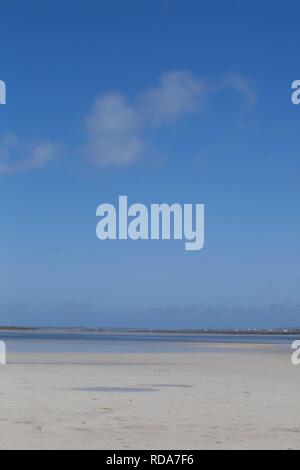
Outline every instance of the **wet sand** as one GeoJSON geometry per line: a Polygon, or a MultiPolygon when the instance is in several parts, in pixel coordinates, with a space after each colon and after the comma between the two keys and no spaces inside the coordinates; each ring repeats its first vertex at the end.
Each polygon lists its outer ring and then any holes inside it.
{"type": "Polygon", "coordinates": [[[218,346],[210,352],[126,354],[54,353],[15,353],[8,356],[9,364],[0,368],[0,449],[6,449],[274,449],[300,449],[300,368],[291,364],[290,351],[284,350],[275,352],[271,346],[218,346]]]}

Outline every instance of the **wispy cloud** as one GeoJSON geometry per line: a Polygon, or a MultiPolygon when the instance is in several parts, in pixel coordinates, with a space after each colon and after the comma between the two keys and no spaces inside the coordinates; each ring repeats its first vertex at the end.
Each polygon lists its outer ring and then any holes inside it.
{"type": "Polygon", "coordinates": [[[149,124],[160,125],[170,123],[182,116],[190,114],[198,110],[202,103],[208,91],[208,87],[205,84],[205,80],[201,78],[196,77],[191,73],[187,71],[176,71],[174,72],[166,73],[161,76],[158,86],[145,91],[138,96],[137,103],[138,110],[149,124]]]}
{"type": "Polygon", "coordinates": [[[8,174],[24,172],[30,170],[35,170],[44,167],[48,162],[58,158],[61,154],[62,150],[59,145],[45,141],[38,141],[28,142],[21,140],[14,134],[10,132],[4,132],[0,140],[0,174],[8,174]]]}
{"type": "Polygon", "coordinates": [[[253,82],[251,79],[245,77],[238,73],[232,73],[227,75],[224,83],[224,87],[231,87],[244,98],[244,103],[246,107],[246,110],[250,109],[254,103],[256,98],[256,94],[253,82]]]}
{"type": "Polygon", "coordinates": [[[89,161],[98,166],[114,165],[121,166],[126,166],[134,162],[142,153],[144,145],[141,133],[143,125],[141,117],[136,109],[128,104],[126,100],[122,95],[114,93],[110,93],[101,96],[96,99],[92,109],[86,121],[86,125],[88,137],[86,144],[82,147],[82,153],[86,156],[89,161]]]}
{"type": "MultiPolygon", "coordinates": [[[[130,100],[123,94],[112,92],[102,94],[96,98],[90,111],[85,120],[85,141],[80,150],[80,154],[91,164],[98,167],[126,167],[133,164],[142,157],[146,150],[146,142],[151,141],[150,135],[155,137],[155,130],[173,125],[179,120],[201,111],[204,102],[209,96],[222,90],[232,90],[242,97],[246,110],[251,107],[255,99],[255,93],[253,85],[250,80],[237,73],[225,76],[222,80],[210,81],[206,78],[197,76],[188,71],[172,71],[161,75],[156,86],[143,90],[130,100]]],[[[19,138],[14,133],[6,132],[0,138],[0,175],[18,173],[42,168],[49,163],[62,155],[62,146],[49,141],[25,141],[19,138]]]]}
{"type": "Polygon", "coordinates": [[[162,75],[157,86],[140,93],[130,104],[124,95],[114,93],[108,93],[96,98],[91,111],[86,120],[87,141],[81,150],[83,155],[91,162],[97,166],[101,167],[109,165],[116,166],[128,166],[137,160],[142,154],[145,148],[145,133],[150,128],[170,124],[185,114],[189,114],[197,110],[205,93],[203,80],[195,77],[189,72],[171,72],[162,75]]]}
{"type": "MultiPolygon", "coordinates": [[[[220,87],[202,77],[198,77],[187,71],[172,71],[161,76],[157,85],[140,93],[131,101],[121,94],[109,93],[97,97],[86,120],[87,139],[81,150],[81,154],[89,161],[98,167],[113,166],[127,166],[132,164],[141,157],[145,149],[145,138],[147,131],[171,125],[176,121],[199,111],[207,97],[218,90],[220,87]]],[[[254,102],[255,94],[249,81],[237,74],[227,76],[221,86],[233,89],[244,97],[248,106],[254,102]]]]}

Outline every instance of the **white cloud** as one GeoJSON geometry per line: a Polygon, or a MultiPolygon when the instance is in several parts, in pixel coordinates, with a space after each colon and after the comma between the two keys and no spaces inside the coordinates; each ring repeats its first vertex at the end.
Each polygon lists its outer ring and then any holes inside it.
{"type": "Polygon", "coordinates": [[[86,121],[86,125],[88,136],[87,142],[81,150],[87,156],[88,160],[98,166],[114,165],[119,166],[125,166],[131,164],[139,157],[143,150],[143,140],[141,136],[142,122],[141,118],[136,109],[128,104],[123,96],[115,93],[111,93],[100,96],[96,99],[91,112],[86,121]]]}
{"type": "MultiPolygon", "coordinates": [[[[232,89],[241,96],[247,110],[252,105],[255,99],[255,94],[251,81],[238,74],[232,74],[214,83],[194,75],[188,71],[172,71],[161,75],[157,85],[139,93],[130,101],[123,95],[119,93],[105,93],[96,98],[89,114],[86,119],[86,140],[80,151],[87,161],[98,167],[114,166],[125,167],[134,163],[145,153],[146,143],[158,128],[174,125],[175,121],[186,117],[201,110],[202,104],[208,96],[217,92],[232,89]]],[[[21,140],[14,134],[5,132],[0,140],[0,175],[38,169],[43,167],[51,161],[61,156],[62,150],[57,144],[46,141],[29,142],[21,140]]]]}
{"type": "Polygon", "coordinates": [[[137,160],[142,154],[145,148],[144,135],[150,128],[168,124],[186,114],[191,113],[197,110],[206,92],[202,79],[195,78],[190,72],[170,72],[161,76],[158,86],[140,93],[132,103],[128,103],[124,96],[114,93],[105,94],[97,98],[86,121],[87,141],[81,150],[84,156],[95,165],[100,167],[107,166],[128,166],[137,160]]]}
{"type": "Polygon", "coordinates": [[[47,141],[31,142],[25,142],[19,139],[15,134],[5,131],[0,140],[0,174],[9,174],[23,172],[38,169],[44,167],[48,162],[57,158],[61,155],[61,148],[57,145],[47,141]]]}
{"type": "Polygon", "coordinates": [[[150,122],[156,125],[170,122],[183,115],[191,113],[197,110],[201,104],[208,90],[203,79],[195,77],[188,71],[177,71],[166,73],[161,76],[158,87],[147,90],[138,97],[138,106],[139,110],[144,117],[150,119],[150,122]]]}
{"type": "Polygon", "coordinates": [[[177,120],[200,110],[204,100],[207,96],[224,88],[233,88],[235,92],[244,96],[247,106],[253,103],[255,96],[251,83],[240,75],[236,74],[229,75],[220,83],[210,83],[205,79],[194,75],[188,71],[173,71],[162,75],[157,86],[143,91],[130,102],[122,94],[112,93],[103,94],[96,99],[91,111],[86,120],[87,139],[81,150],[82,155],[97,167],[114,166],[127,166],[139,159],[145,150],[145,137],[149,131],[164,126],[171,125],[177,120]]]}

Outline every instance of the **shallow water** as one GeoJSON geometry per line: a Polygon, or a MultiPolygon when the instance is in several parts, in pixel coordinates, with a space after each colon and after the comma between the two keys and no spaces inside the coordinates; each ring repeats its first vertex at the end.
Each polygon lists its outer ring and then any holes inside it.
{"type": "MultiPolygon", "coordinates": [[[[69,352],[112,353],[116,352],[125,353],[170,352],[214,351],[212,343],[219,344],[218,352],[224,343],[233,346],[235,351],[242,351],[238,344],[246,344],[254,349],[259,345],[271,345],[275,350],[290,349],[293,341],[300,338],[294,335],[252,335],[200,334],[150,333],[114,332],[97,332],[75,331],[41,330],[37,331],[0,331],[0,339],[6,342],[8,352],[69,352]]],[[[224,353],[229,349],[223,349],[224,353]]]]}

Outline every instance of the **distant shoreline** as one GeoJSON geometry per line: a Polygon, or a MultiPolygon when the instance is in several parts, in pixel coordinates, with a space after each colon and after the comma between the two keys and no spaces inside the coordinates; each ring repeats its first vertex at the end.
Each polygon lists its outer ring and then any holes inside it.
{"type": "Polygon", "coordinates": [[[4,326],[0,326],[0,331],[16,331],[14,332],[23,331],[49,331],[64,332],[62,331],[89,333],[134,333],[157,334],[175,334],[208,335],[212,334],[229,335],[291,335],[300,334],[300,327],[289,328],[255,329],[237,329],[239,328],[231,329],[228,328],[224,329],[173,329],[151,328],[128,328],[122,327],[118,328],[94,327],[37,327],[11,326],[4,326]]]}

